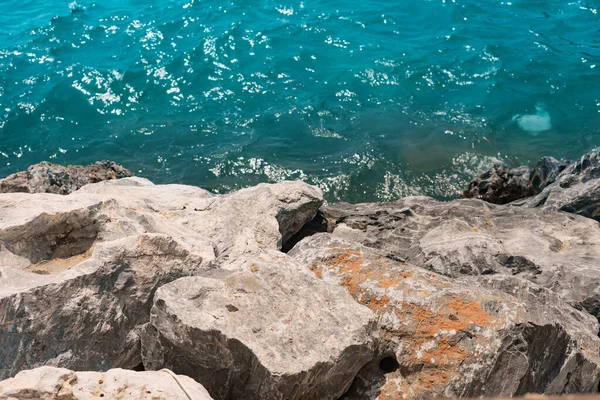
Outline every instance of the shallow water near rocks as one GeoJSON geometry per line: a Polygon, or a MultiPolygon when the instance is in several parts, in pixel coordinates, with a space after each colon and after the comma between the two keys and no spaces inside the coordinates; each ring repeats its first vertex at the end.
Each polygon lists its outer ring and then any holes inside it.
{"type": "Polygon", "coordinates": [[[443,199],[454,197],[473,175],[500,160],[512,164],[530,163],[545,155],[575,158],[600,143],[600,18],[597,1],[530,1],[420,0],[411,2],[306,0],[302,1],[125,0],[67,1],[0,1],[0,175],[6,175],[43,160],[66,164],[84,164],[107,158],[122,163],[134,173],[160,183],[173,182],[197,185],[222,193],[266,181],[301,178],[322,187],[330,200],[362,201],[387,200],[420,193],[443,199]]]}

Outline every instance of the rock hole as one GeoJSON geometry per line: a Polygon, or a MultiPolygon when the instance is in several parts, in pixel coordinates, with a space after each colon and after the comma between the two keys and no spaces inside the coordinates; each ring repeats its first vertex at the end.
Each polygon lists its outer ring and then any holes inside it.
{"type": "Polygon", "coordinates": [[[230,312],[235,312],[239,311],[239,309],[233,305],[229,304],[227,306],[226,304],[226,309],[230,312]]]}
{"type": "Polygon", "coordinates": [[[382,359],[379,363],[379,367],[382,372],[387,374],[395,371],[399,369],[400,366],[398,362],[395,357],[389,356],[391,357],[386,357],[382,359]]]}
{"type": "Polygon", "coordinates": [[[304,225],[300,230],[286,241],[282,246],[281,251],[287,253],[300,241],[305,238],[313,235],[317,233],[326,232],[328,231],[328,222],[327,220],[321,211],[318,211],[314,218],[309,222],[304,225]]]}
{"type": "Polygon", "coordinates": [[[133,371],[140,372],[146,371],[145,367],[143,363],[141,363],[136,366],[132,368],[133,371]]]}
{"type": "Polygon", "coordinates": [[[42,213],[32,220],[23,225],[11,227],[0,232],[0,243],[12,254],[25,258],[32,264],[29,268],[32,272],[47,274],[54,273],[83,261],[90,256],[102,225],[94,217],[95,211],[93,206],[86,209],[74,210],[66,213],[52,214],[42,213]],[[46,265],[55,259],[59,265],[46,265]]]}

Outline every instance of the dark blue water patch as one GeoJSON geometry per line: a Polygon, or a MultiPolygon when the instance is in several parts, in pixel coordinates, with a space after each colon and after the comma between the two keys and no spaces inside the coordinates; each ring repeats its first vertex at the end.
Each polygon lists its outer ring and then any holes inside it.
{"type": "Polygon", "coordinates": [[[369,201],[424,194],[443,199],[454,198],[472,176],[496,162],[529,163],[544,155],[574,158],[600,143],[600,38],[597,1],[504,1],[483,3],[472,0],[403,2],[318,0],[312,1],[148,1],[118,0],[65,2],[56,0],[45,2],[6,0],[0,3],[0,175],[5,175],[43,160],[66,164],[111,159],[156,182],[179,182],[224,192],[266,181],[300,178],[323,187],[330,200],[369,201]]]}

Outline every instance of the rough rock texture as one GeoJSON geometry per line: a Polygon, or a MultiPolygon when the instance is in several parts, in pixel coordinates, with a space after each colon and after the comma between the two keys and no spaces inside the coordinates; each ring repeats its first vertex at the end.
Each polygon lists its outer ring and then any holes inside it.
{"type": "Polygon", "coordinates": [[[462,195],[466,198],[478,198],[496,204],[506,204],[513,201],[535,195],[539,193],[547,186],[555,181],[557,177],[571,162],[564,160],[559,161],[551,157],[543,157],[534,168],[524,166],[513,168],[503,165],[496,165],[491,169],[476,177],[471,181],[468,188],[462,195]]]}
{"type": "Polygon", "coordinates": [[[549,157],[543,158],[535,168],[521,167],[513,169],[503,166],[497,166],[474,179],[464,193],[464,197],[479,198],[492,203],[501,204],[510,203],[517,206],[542,208],[546,210],[561,211],[580,215],[600,221],[600,147],[585,155],[576,162],[558,161],[549,157]]]}
{"type": "Polygon", "coordinates": [[[36,369],[19,372],[15,377],[0,382],[0,400],[85,400],[102,398],[113,400],[212,400],[207,391],[199,384],[190,378],[182,375],[176,375],[168,370],[152,372],[137,372],[120,369],[113,369],[106,372],[76,372],[63,368],[41,367],[36,369]]]}
{"type": "Polygon", "coordinates": [[[272,251],[240,260],[233,265],[223,265],[223,269],[208,272],[200,276],[183,278],[162,287],[156,293],[149,326],[142,340],[143,361],[146,368],[155,369],[164,366],[191,377],[202,383],[216,399],[336,399],[344,393],[357,373],[373,356],[373,342],[371,337],[374,315],[370,310],[357,304],[342,288],[328,286],[303,266],[281,253],[272,251]]]}
{"type": "Polygon", "coordinates": [[[300,182],[288,182],[272,185],[262,185],[225,196],[215,196],[199,188],[180,185],[155,185],[142,178],[127,178],[88,185],[67,196],[16,193],[0,195],[0,378],[6,378],[21,370],[42,365],[52,365],[81,370],[104,370],[114,367],[132,368],[140,363],[139,331],[148,320],[154,292],[162,285],[184,276],[194,275],[213,268],[229,255],[256,252],[266,249],[277,249],[283,241],[313,217],[322,201],[321,191],[300,182]]]}
{"type": "Polygon", "coordinates": [[[522,279],[503,275],[472,278],[451,279],[412,265],[392,260],[372,249],[326,234],[318,234],[300,242],[289,254],[310,268],[316,276],[331,285],[344,287],[357,302],[366,306],[378,315],[378,351],[376,359],[362,370],[345,399],[396,399],[400,398],[423,399],[440,396],[463,397],[488,395],[511,396],[533,392],[552,393],[596,392],[600,378],[598,323],[589,315],[572,308],[551,292],[522,279]]]}
{"type": "Polygon", "coordinates": [[[523,205],[529,207],[539,207],[549,210],[558,210],[580,215],[600,221],[600,149],[596,149],[582,157],[579,161],[571,164],[559,175],[554,183],[548,186],[539,194],[516,205],[523,205]]]}
{"type": "Polygon", "coordinates": [[[18,172],[0,180],[0,193],[22,192],[29,193],[51,193],[65,195],[75,191],[87,184],[108,180],[129,177],[133,176],[132,173],[122,166],[112,161],[101,161],[85,166],[76,166],[78,165],[64,166],[43,162],[31,166],[25,171],[18,172]]]}
{"type": "Polygon", "coordinates": [[[338,203],[326,207],[322,210],[328,218],[338,221],[333,234],[384,251],[390,258],[406,261],[451,278],[466,275],[513,275],[530,281],[553,290],[572,305],[585,308],[600,319],[600,265],[600,227],[596,221],[574,215],[527,208],[493,205],[480,200],[466,199],[446,203],[423,197],[410,197],[389,203],[353,205],[338,203]]]}
{"type": "MultiPolygon", "coordinates": [[[[600,380],[600,224],[592,219],[555,210],[571,211],[594,217],[594,186],[600,178],[597,156],[591,154],[560,172],[554,159],[522,174],[497,171],[492,192],[533,190],[538,195],[509,205],[496,205],[472,198],[444,203],[420,196],[382,204],[334,204],[322,208],[322,192],[302,182],[263,184],[226,195],[214,195],[199,188],[180,185],[155,185],[143,178],[123,178],[86,185],[67,195],[18,193],[0,194],[0,379],[30,368],[45,366],[104,371],[114,368],[169,369],[199,381],[215,399],[422,399],[438,396],[511,396],[533,392],[550,394],[597,392],[600,380]]],[[[175,398],[186,394],[172,391],[196,384],[186,377],[176,378],[167,371],[137,373],[114,370],[101,374],[43,367],[0,383],[0,398],[39,398],[76,399],[103,394],[108,398],[175,398]]],[[[33,187],[68,192],[79,184],[53,178],[33,187]]],[[[12,187],[31,189],[29,177],[12,187]]],[[[48,165],[46,171],[34,176],[51,176],[48,165]]],[[[207,399],[205,390],[193,393],[207,399]]]]}

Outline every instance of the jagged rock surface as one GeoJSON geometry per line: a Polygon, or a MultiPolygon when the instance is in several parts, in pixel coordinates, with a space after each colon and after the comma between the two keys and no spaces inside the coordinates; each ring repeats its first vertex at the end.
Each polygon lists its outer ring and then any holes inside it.
{"type": "Polygon", "coordinates": [[[600,221],[600,149],[595,149],[576,162],[569,165],[557,178],[554,183],[548,186],[539,194],[522,202],[516,202],[515,205],[522,205],[528,207],[537,207],[549,210],[558,210],[580,215],[600,221]]]}
{"type": "Polygon", "coordinates": [[[289,254],[311,269],[315,275],[331,285],[344,287],[352,297],[378,315],[378,351],[375,360],[365,367],[344,399],[393,399],[400,398],[423,399],[434,397],[463,397],[488,395],[511,396],[533,392],[554,393],[596,392],[600,378],[598,323],[589,315],[571,308],[553,293],[521,279],[503,275],[451,279],[412,265],[394,261],[373,250],[328,234],[318,234],[300,242],[289,254]]]}
{"type": "Polygon", "coordinates": [[[600,317],[598,310],[600,302],[600,269],[598,261],[600,257],[600,226],[593,220],[574,215],[527,208],[493,205],[480,200],[464,199],[446,203],[423,197],[409,197],[391,203],[352,205],[340,203],[325,207],[323,211],[328,218],[337,221],[334,234],[383,251],[392,258],[407,261],[437,273],[452,277],[467,275],[514,275],[553,290],[572,305],[585,308],[596,317],[600,317]]]}
{"type": "Polygon", "coordinates": [[[30,166],[27,170],[18,172],[0,180],[0,193],[22,192],[29,193],[51,193],[65,195],[75,191],[87,184],[108,180],[129,177],[133,176],[131,172],[119,164],[111,161],[101,161],[85,166],[79,166],[75,165],[65,166],[44,162],[30,166]]]}
{"type": "Polygon", "coordinates": [[[307,269],[280,252],[264,252],[259,256],[250,257],[199,276],[183,278],[162,287],[156,293],[149,326],[142,340],[144,366],[153,369],[164,366],[192,377],[203,384],[215,399],[337,399],[345,392],[358,372],[373,356],[373,342],[371,332],[375,316],[370,310],[357,304],[342,288],[330,288],[307,269]]]}
{"type": "Polygon", "coordinates": [[[112,369],[106,372],[76,372],[63,368],[41,367],[33,370],[22,371],[12,378],[0,382],[0,400],[83,400],[104,398],[114,400],[212,400],[207,391],[198,383],[186,376],[176,375],[169,371],[159,371],[135,372],[130,370],[112,369]]]}
{"type": "Polygon", "coordinates": [[[513,168],[503,165],[497,165],[473,179],[463,194],[464,198],[478,198],[496,204],[506,204],[516,200],[536,195],[541,192],[544,188],[555,181],[558,176],[571,162],[564,160],[557,160],[551,157],[543,157],[534,168],[524,166],[513,168]]]}
{"type": "MultiPolygon", "coordinates": [[[[556,198],[569,190],[567,180],[578,188],[600,179],[595,157],[590,156],[566,169],[545,188],[554,177],[553,160],[526,179],[549,196],[532,206],[495,205],[471,198],[444,203],[420,196],[382,204],[336,204],[325,207],[315,216],[323,200],[320,190],[300,182],[263,184],[226,195],[214,195],[199,188],[180,185],[154,185],[143,178],[126,178],[87,185],[68,195],[15,193],[0,195],[0,379],[32,367],[48,365],[80,370],[105,370],[117,367],[171,368],[202,383],[215,399],[336,399],[355,400],[403,398],[424,399],[433,396],[509,396],[533,392],[552,394],[597,391],[600,375],[599,331],[600,303],[600,226],[594,220],[557,211],[556,198]]],[[[84,373],[44,371],[39,377],[57,391],[75,378],[86,383],[84,373]]],[[[585,204],[576,209],[593,217],[594,211],[585,204]]],[[[147,375],[161,385],[159,375],[147,375]]]]}
{"type": "Polygon", "coordinates": [[[300,226],[313,217],[322,201],[321,191],[300,182],[288,182],[272,185],[262,185],[224,196],[215,196],[199,188],[180,185],[155,185],[142,178],[128,178],[89,185],[67,196],[16,193],[0,195],[0,378],[8,377],[21,370],[42,365],[51,365],[83,370],[104,370],[114,367],[134,367],[140,363],[139,331],[148,320],[154,292],[165,283],[217,267],[217,262],[232,254],[257,253],[265,249],[275,249],[300,226]]]}
{"type": "Polygon", "coordinates": [[[595,219],[600,222],[600,148],[591,151],[576,162],[558,161],[550,157],[543,158],[535,168],[524,167],[514,168],[509,168],[505,166],[496,166],[492,169],[475,178],[463,194],[464,197],[481,199],[496,204],[504,204],[509,203],[516,206],[539,208],[555,211],[563,211],[595,219]]]}

